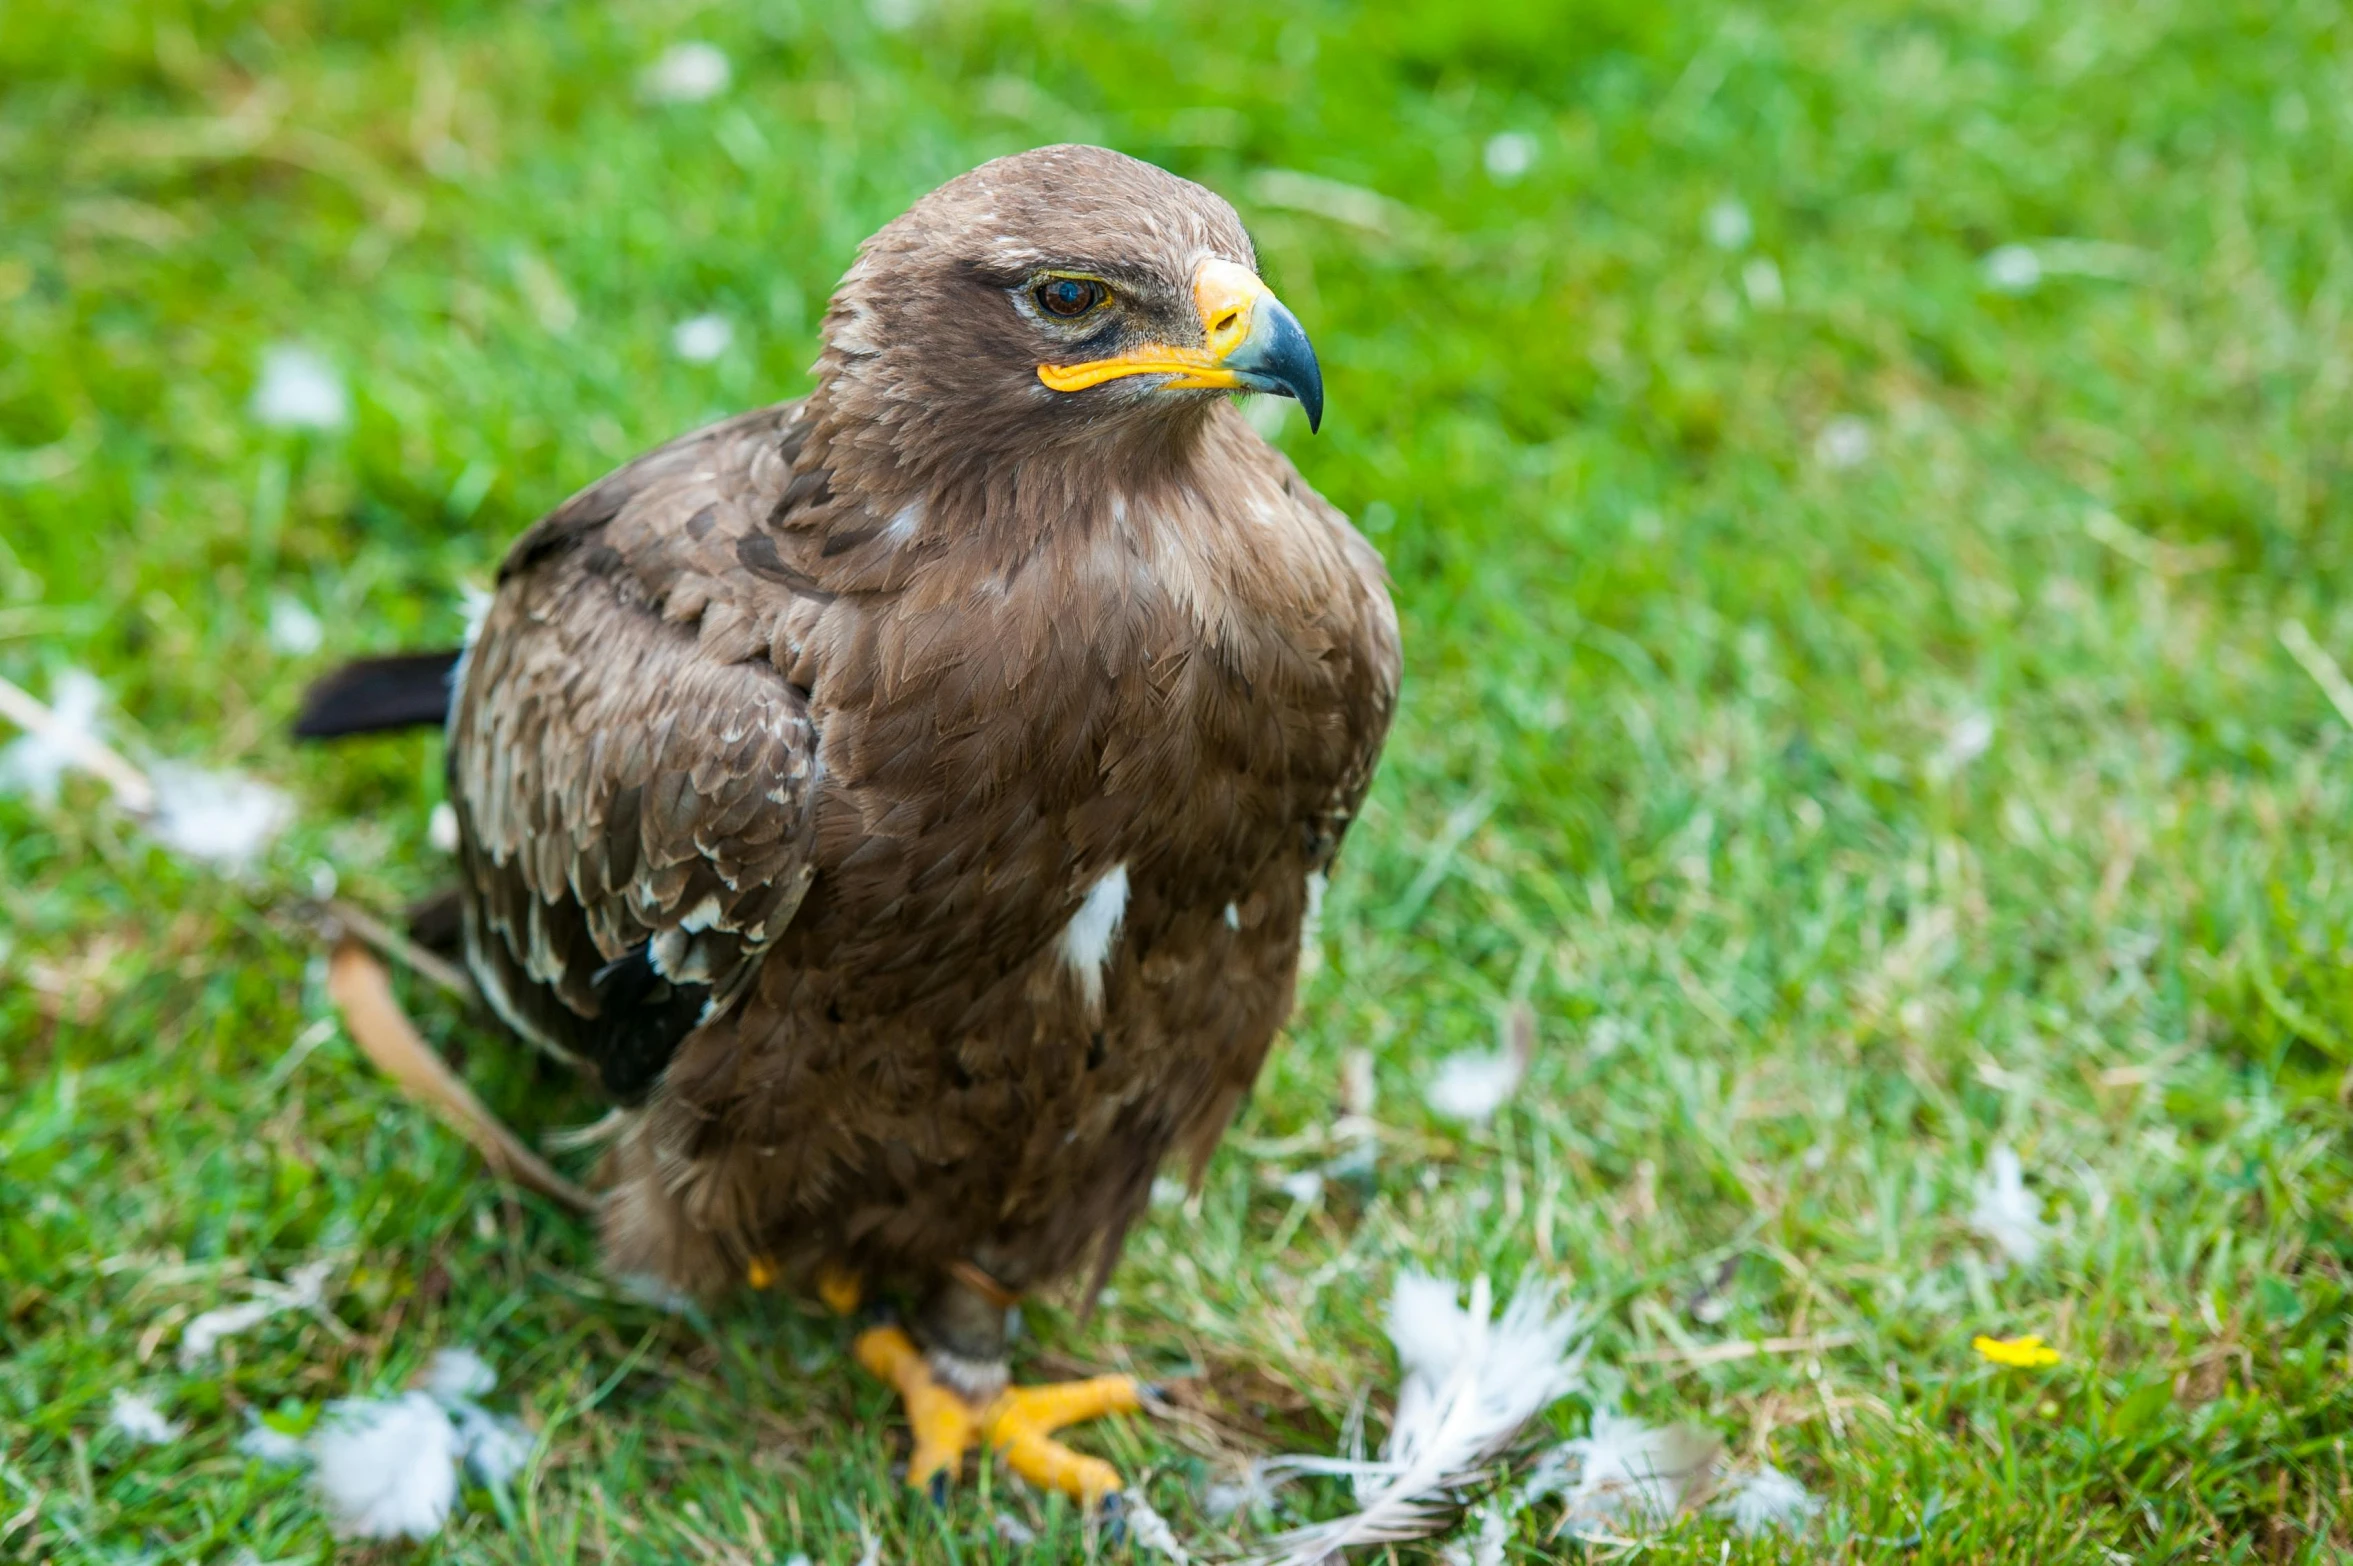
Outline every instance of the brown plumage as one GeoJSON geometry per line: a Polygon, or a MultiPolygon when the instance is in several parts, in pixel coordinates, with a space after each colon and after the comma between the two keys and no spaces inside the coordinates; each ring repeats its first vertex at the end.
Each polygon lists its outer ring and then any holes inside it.
{"type": "Polygon", "coordinates": [[[919,1334],[971,1384],[1002,1359],[1001,1310],[980,1309],[954,1274],[976,1267],[1014,1292],[1108,1263],[1170,1153],[1200,1169],[1290,1010],[1303,923],[1365,789],[1397,695],[1397,630],[1377,555],[1234,410],[1218,370],[1118,374],[1059,391],[1083,364],[1218,363],[1222,333],[1291,321],[1255,282],[1252,246],[1230,207],[1201,187],[1100,148],[1054,147],[985,165],[932,193],[868,242],[831,303],[813,395],[683,436],[582,492],[520,538],[456,683],[449,728],[471,967],[503,1016],[594,1073],[624,1105],[604,1164],[603,1234],[610,1265],[704,1295],[740,1280],[756,1257],[804,1274],[830,1263],[922,1297],[919,1334]]]}

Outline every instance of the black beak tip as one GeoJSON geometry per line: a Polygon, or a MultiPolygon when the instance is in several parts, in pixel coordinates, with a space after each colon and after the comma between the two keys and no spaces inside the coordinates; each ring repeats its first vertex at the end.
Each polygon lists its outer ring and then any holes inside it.
{"type": "Polygon", "coordinates": [[[1232,362],[1247,389],[1291,396],[1301,404],[1312,432],[1319,432],[1325,399],[1319,361],[1305,331],[1288,310],[1270,299],[1261,307],[1266,313],[1244,357],[1232,362]]]}

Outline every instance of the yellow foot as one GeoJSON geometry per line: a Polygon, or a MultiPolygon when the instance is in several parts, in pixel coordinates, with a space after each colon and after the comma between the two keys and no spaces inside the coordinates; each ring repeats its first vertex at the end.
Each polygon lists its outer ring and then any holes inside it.
{"type": "Polygon", "coordinates": [[[1106,1461],[1074,1452],[1051,1436],[1068,1425],[1110,1413],[1133,1412],[1142,1406],[1142,1390],[1132,1376],[1108,1375],[1084,1381],[1034,1387],[1008,1387],[979,1411],[936,1379],[913,1341],[898,1327],[878,1327],[860,1334],[853,1349],[861,1365],[899,1390],[916,1442],[907,1473],[909,1486],[936,1491],[956,1474],[965,1453],[983,1441],[1020,1477],[1035,1486],[1071,1495],[1091,1507],[1124,1488],[1119,1475],[1106,1461]]]}
{"type": "Polygon", "coordinates": [[[927,1490],[951,1480],[978,1436],[980,1418],[967,1402],[934,1378],[922,1354],[905,1332],[896,1327],[874,1327],[859,1334],[852,1347],[856,1358],[866,1370],[897,1388],[915,1438],[907,1475],[909,1486],[927,1490]]]}
{"type": "Polygon", "coordinates": [[[817,1289],[821,1302],[837,1316],[848,1316],[857,1311],[863,1297],[863,1281],[857,1273],[837,1263],[828,1262],[819,1270],[817,1289]]]}
{"type": "Polygon", "coordinates": [[[1008,1387],[997,1396],[983,1416],[984,1438],[1015,1473],[1034,1486],[1075,1496],[1090,1508],[1123,1488],[1122,1480],[1108,1462],[1076,1452],[1051,1438],[1051,1433],[1068,1425],[1107,1414],[1133,1412],[1141,1407],[1141,1388],[1132,1376],[1105,1375],[1090,1380],[1032,1387],[1008,1387]]]}

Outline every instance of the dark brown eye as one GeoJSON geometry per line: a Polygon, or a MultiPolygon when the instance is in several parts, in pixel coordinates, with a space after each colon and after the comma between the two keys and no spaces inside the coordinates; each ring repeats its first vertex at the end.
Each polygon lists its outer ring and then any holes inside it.
{"type": "Polygon", "coordinates": [[[1036,286],[1035,297],[1041,309],[1055,317],[1072,318],[1084,315],[1107,300],[1110,292],[1104,285],[1091,279],[1057,277],[1048,279],[1036,286]]]}

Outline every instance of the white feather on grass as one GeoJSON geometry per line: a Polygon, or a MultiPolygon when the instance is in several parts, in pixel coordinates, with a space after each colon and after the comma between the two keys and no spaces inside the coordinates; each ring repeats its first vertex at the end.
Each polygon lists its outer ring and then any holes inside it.
{"type": "Polygon", "coordinates": [[[44,808],[56,802],[62,777],[68,771],[82,765],[85,748],[99,738],[98,716],[105,699],[105,688],[96,676],[80,668],[61,669],[51,682],[47,727],[32,730],[0,749],[0,789],[25,793],[44,808]]]}
{"type": "Polygon", "coordinates": [[[1123,1514],[1129,1535],[1139,1549],[1149,1549],[1179,1566],[1192,1566],[1189,1554],[1168,1523],[1139,1495],[1128,1493],[1125,1499],[1123,1514]]]}
{"type": "Polygon", "coordinates": [[[471,1348],[460,1346],[440,1349],[429,1362],[418,1386],[446,1407],[453,1407],[484,1395],[495,1387],[496,1377],[486,1360],[471,1348]]]}
{"type": "Polygon", "coordinates": [[[1492,1501],[1477,1508],[1477,1528],[1468,1538],[1455,1541],[1442,1548],[1441,1559],[1449,1566],[1504,1566],[1507,1546],[1512,1532],[1512,1515],[1517,1508],[1504,1501],[1492,1501]]]}
{"type": "Polygon", "coordinates": [[[536,1445],[529,1431],[513,1418],[497,1414],[465,1401],[450,1410],[465,1468],[476,1483],[488,1489],[505,1489],[528,1462],[536,1445]]]}
{"type": "Polygon", "coordinates": [[[163,1445],[179,1440],[186,1432],[186,1425],[166,1417],[155,1401],[145,1395],[127,1390],[118,1390],[113,1394],[107,1422],[110,1429],[139,1445],[163,1445]]]}
{"type": "Polygon", "coordinates": [[[1403,1375],[1390,1432],[1379,1458],[1290,1456],[1271,1460],[1261,1470],[1270,1478],[1314,1474],[1345,1476],[1353,1482],[1359,1510],[1347,1516],[1289,1531],[1272,1539],[1261,1566],[1315,1566],[1352,1547],[1421,1538],[1441,1528],[1456,1510],[1452,1492],[1475,1482],[1487,1462],[1509,1445],[1539,1412],[1580,1383],[1584,1318],[1575,1309],[1557,1309],[1551,1287],[1540,1283],[1523,1286],[1499,1316],[1493,1313],[1491,1286],[1483,1276],[1472,1283],[1468,1307],[1458,1303],[1455,1284],[1410,1272],[1400,1277],[1391,1296],[1387,1322],[1403,1375]]]}
{"type": "Polygon", "coordinates": [[[262,1463],[266,1467],[296,1466],[306,1460],[308,1451],[303,1438],[282,1431],[255,1416],[232,1446],[238,1454],[262,1463]]]}
{"type": "Polygon", "coordinates": [[[446,1411],[426,1392],[414,1391],[391,1400],[350,1400],[331,1405],[309,1443],[315,1483],[329,1510],[334,1531],[340,1537],[425,1540],[440,1532],[457,1500],[458,1435],[446,1411]]]}
{"type": "Polygon", "coordinates": [[[293,801],[281,790],[239,773],[217,772],[182,762],[164,762],[149,771],[156,793],[155,810],[147,825],[151,837],[180,857],[232,872],[246,869],[266,851],[294,817],[293,801]]]}
{"type": "Polygon", "coordinates": [[[1203,1491],[1202,1510],[1213,1520],[1222,1522],[1238,1515],[1246,1518],[1257,1512],[1271,1510],[1276,1500],[1275,1489],[1268,1481],[1259,1463],[1248,1464],[1238,1478],[1213,1481],[1203,1491]]]}
{"type": "Polygon", "coordinates": [[[1802,1531],[1823,1506],[1822,1500],[1808,1491],[1799,1480],[1767,1464],[1756,1470],[1731,1476],[1709,1509],[1712,1514],[1729,1520],[1735,1532],[1746,1538],[1777,1532],[1794,1534],[1802,1531]]]}
{"type": "Polygon", "coordinates": [[[2053,1231],[2041,1216],[2041,1200],[2024,1186],[2022,1164],[2015,1150],[2005,1143],[1993,1147],[1986,1170],[1975,1187],[1975,1203],[1968,1222],[1974,1230],[1994,1243],[2009,1261],[2028,1267],[2038,1261],[2053,1231]]]}
{"type": "Polygon", "coordinates": [[[342,428],[350,418],[350,399],[342,377],[333,364],[315,350],[298,344],[278,344],[266,350],[249,409],[257,422],[271,428],[331,431],[342,428]]]}
{"type": "MultiPolygon", "coordinates": [[[[354,1399],[332,1404],[307,1443],[315,1482],[340,1536],[425,1539],[440,1531],[456,1502],[461,1467],[480,1486],[503,1489],[530,1459],[534,1437],[517,1421],[482,1408],[474,1399],[490,1390],[496,1378],[485,1360],[469,1348],[439,1350],[414,1389],[394,1399],[354,1399]]],[[[269,1460],[263,1449],[247,1453],[269,1460]]]]}
{"type": "Polygon", "coordinates": [[[1564,1531],[1579,1538],[1619,1537],[1664,1526],[1701,1498],[1722,1449],[1714,1434],[1690,1425],[1654,1427],[1607,1409],[1596,1409],[1588,1435],[1562,1444],[1540,1458],[1522,1491],[1527,1503],[1556,1492],[1565,1497],[1564,1531]]]}
{"type": "Polygon", "coordinates": [[[210,1309],[191,1319],[183,1329],[177,1360],[187,1370],[213,1354],[223,1339],[245,1333],[276,1315],[293,1310],[317,1310],[323,1307],[325,1283],[332,1264],[321,1260],[291,1270],[283,1284],[263,1280],[257,1281],[253,1298],[237,1304],[210,1309]]]}
{"type": "Polygon", "coordinates": [[[1524,1002],[1518,1002],[1506,1013],[1499,1047],[1492,1051],[1463,1051],[1444,1058],[1426,1093],[1428,1104],[1444,1117],[1484,1125],[1516,1093],[1533,1059],[1536,1038],[1534,1011],[1524,1002]]]}

